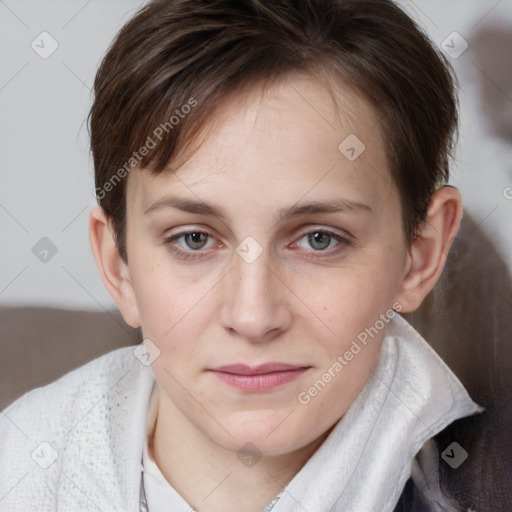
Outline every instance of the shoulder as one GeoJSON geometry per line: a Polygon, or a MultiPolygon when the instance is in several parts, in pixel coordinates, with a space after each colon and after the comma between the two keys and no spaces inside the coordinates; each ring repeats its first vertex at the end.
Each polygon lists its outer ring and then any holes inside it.
{"type": "Polygon", "coordinates": [[[145,421],[145,411],[154,379],[151,367],[141,362],[135,355],[136,346],[117,349],[70,372],[50,384],[30,391],[10,405],[0,416],[0,497],[3,510],[55,510],[57,502],[65,510],[80,510],[89,508],[91,499],[102,510],[126,510],[126,503],[134,502],[135,482],[140,476],[139,467],[145,421]],[[112,503],[124,503],[117,509],[112,503]]]}

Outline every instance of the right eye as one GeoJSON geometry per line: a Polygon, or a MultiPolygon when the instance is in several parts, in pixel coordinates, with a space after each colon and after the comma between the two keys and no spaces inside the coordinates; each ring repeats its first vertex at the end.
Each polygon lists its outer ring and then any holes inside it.
{"type": "MultiPolygon", "coordinates": [[[[200,254],[193,254],[204,252],[200,250],[205,248],[205,242],[211,237],[213,243],[213,235],[208,232],[197,230],[188,230],[173,235],[165,239],[164,242],[172,252],[176,254],[179,258],[188,259],[195,259],[203,256],[200,254]],[[186,246],[181,246],[176,242],[183,238],[183,241],[186,246]]],[[[216,246],[220,246],[218,242],[216,246]]]]}

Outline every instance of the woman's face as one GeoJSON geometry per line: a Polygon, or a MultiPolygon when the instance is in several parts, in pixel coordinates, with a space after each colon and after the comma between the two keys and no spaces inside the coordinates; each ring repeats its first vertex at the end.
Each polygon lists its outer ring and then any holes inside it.
{"type": "Polygon", "coordinates": [[[304,77],[285,80],[269,88],[263,95],[257,87],[223,106],[214,117],[211,131],[195,154],[175,172],[152,177],[148,172],[132,171],[127,184],[127,231],[128,271],[135,293],[143,333],[161,352],[152,365],[160,389],[159,416],[172,417],[182,426],[224,448],[237,451],[249,442],[265,455],[287,454],[314,442],[344,415],[376,366],[384,333],[382,318],[393,307],[408,259],[402,227],[400,201],[388,168],[380,126],[371,107],[348,90],[337,92],[341,115],[337,119],[331,97],[321,82],[304,77]],[[352,342],[373,326],[372,336],[357,351],[352,342]]]}

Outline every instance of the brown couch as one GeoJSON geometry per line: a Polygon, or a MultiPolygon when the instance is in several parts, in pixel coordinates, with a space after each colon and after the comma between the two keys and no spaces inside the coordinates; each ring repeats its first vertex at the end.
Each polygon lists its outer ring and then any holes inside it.
{"type": "Polygon", "coordinates": [[[118,310],[98,312],[41,307],[27,307],[5,306],[0,309],[0,408],[2,409],[26,392],[34,388],[49,383],[71,370],[99,356],[119,347],[138,344],[142,341],[140,329],[134,329],[126,324],[118,310]]]}

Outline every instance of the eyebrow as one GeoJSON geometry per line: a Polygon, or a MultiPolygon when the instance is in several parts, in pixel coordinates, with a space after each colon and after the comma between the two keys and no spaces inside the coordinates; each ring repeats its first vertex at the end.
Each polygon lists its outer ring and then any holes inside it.
{"type": "MultiPolygon", "coordinates": [[[[336,199],[331,201],[319,202],[310,202],[299,205],[297,204],[287,208],[283,208],[279,210],[280,219],[285,220],[309,214],[341,213],[352,212],[371,212],[372,210],[370,206],[360,202],[343,199],[336,199]]],[[[195,214],[210,216],[224,221],[228,218],[222,207],[191,199],[172,196],[168,196],[158,200],[151,205],[144,211],[143,215],[146,216],[158,211],[172,208],[195,214]]]]}

